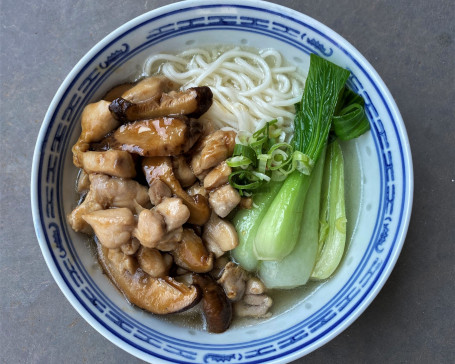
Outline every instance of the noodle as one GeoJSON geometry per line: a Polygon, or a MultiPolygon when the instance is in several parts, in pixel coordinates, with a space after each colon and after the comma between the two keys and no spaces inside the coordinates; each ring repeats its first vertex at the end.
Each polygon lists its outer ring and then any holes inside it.
{"type": "Polygon", "coordinates": [[[196,48],[188,49],[176,55],[166,54],[159,54],[149,57],[144,64],[144,75],[162,74],[178,84],[182,85],[182,89],[205,85],[211,87],[213,94],[213,106],[200,118],[211,122],[218,128],[226,127],[253,132],[261,127],[268,121],[279,119],[277,124],[284,132],[280,139],[285,139],[293,132],[294,104],[300,101],[304,86],[305,78],[298,72],[296,67],[284,63],[281,54],[273,49],[258,50],[250,49],[246,50],[238,47],[230,48],[220,46],[208,49],[196,48]]]}

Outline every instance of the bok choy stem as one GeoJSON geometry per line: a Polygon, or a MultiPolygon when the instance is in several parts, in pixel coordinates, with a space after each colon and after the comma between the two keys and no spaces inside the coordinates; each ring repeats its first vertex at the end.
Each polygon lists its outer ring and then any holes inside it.
{"type": "Polygon", "coordinates": [[[330,144],[328,148],[324,170],[324,175],[322,185],[320,219],[320,231],[319,238],[318,255],[314,269],[311,276],[314,279],[325,279],[331,276],[339,264],[344,252],[346,237],[346,221],[344,187],[344,171],[342,150],[338,142],[335,141],[330,144]]]}
{"type": "MultiPolygon", "coordinates": [[[[294,122],[294,148],[307,156],[315,165],[327,141],[336,107],[341,95],[350,72],[313,54],[310,57],[310,67],[301,103],[299,105],[294,122]]],[[[295,248],[301,225],[304,201],[310,184],[310,176],[294,171],[285,181],[260,223],[254,242],[254,251],[259,260],[281,260],[295,248]]]]}

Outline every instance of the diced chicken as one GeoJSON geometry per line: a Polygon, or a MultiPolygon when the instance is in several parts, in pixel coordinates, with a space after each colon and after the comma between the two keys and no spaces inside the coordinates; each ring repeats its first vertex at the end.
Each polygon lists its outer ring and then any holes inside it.
{"type": "Polygon", "coordinates": [[[126,208],[119,208],[115,209],[99,210],[81,216],[93,229],[101,244],[111,249],[114,248],[118,248],[131,240],[131,234],[136,223],[132,212],[126,208]]]}
{"type": "Polygon", "coordinates": [[[214,263],[213,268],[210,272],[210,274],[214,279],[218,280],[221,276],[225,267],[230,261],[228,257],[224,255],[216,259],[214,263]]]}
{"type": "Polygon", "coordinates": [[[210,218],[210,210],[206,198],[200,195],[191,196],[181,187],[180,183],[176,178],[173,172],[171,158],[167,157],[150,157],[148,158],[144,158],[142,162],[142,166],[144,174],[149,185],[155,180],[159,179],[167,185],[175,196],[181,199],[188,208],[190,212],[190,218],[188,219],[188,223],[198,225],[202,225],[210,218]]]}
{"type": "Polygon", "coordinates": [[[192,185],[196,181],[196,177],[186,161],[184,156],[180,155],[172,159],[173,169],[175,176],[180,183],[182,187],[188,187],[192,185]]]}
{"type": "Polygon", "coordinates": [[[214,191],[209,194],[209,203],[215,213],[219,216],[223,218],[225,217],[240,203],[241,197],[238,191],[228,184],[221,187],[214,191]]]}
{"type": "Polygon", "coordinates": [[[242,300],[234,303],[234,310],[235,314],[239,317],[267,318],[271,316],[271,312],[269,312],[269,308],[272,306],[273,302],[269,296],[261,294],[262,295],[255,295],[245,294],[242,300]]]}
{"type": "Polygon", "coordinates": [[[156,249],[141,247],[138,253],[137,257],[139,265],[141,269],[152,277],[156,278],[160,277],[164,277],[168,275],[170,268],[172,264],[172,256],[168,254],[162,254],[156,249]]]}
{"type": "Polygon", "coordinates": [[[202,238],[206,246],[209,251],[214,253],[217,258],[223,255],[224,253],[233,249],[238,246],[238,236],[234,226],[229,221],[223,220],[214,213],[212,213],[210,218],[208,222],[204,225],[203,231],[202,238]]]}
{"type": "Polygon", "coordinates": [[[157,212],[152,210],[145,209],[138,215],[138,221],[136,229],[133,232],[133,236],[137,238],[143,246],[147,247],[152,248],[156,247],[166,232],[166,228],[164,219],[162,215],[157,212]]]}
{"type": "Polygon", "coordinates": [[[159,204],[154,207],[154,210],[163,216],[166,224],[167,231],[171,231],[183,225],[188,219],[190,215],[190,212],[187,206],[183,204],[181,198],[166,198],[159,204]]]}
{"type": "Polygon", "coordinates": [[[163,182],[159,179],[156,179],[151,182],[148,192],[148,194],[153,205],[157,205],[161,203],[165,198],[173,196],[172,195],[172,193],[169,187],[163,182]]]}
{"type": "Polygon", "coordinates": [[[211,190],[219,187],[227,183],[228,183],[228,179],[230,174],[231,174],[232,170],[225,161],[223,161],[209,172],[204,179],[204,188],[207,190],[211,190]]]}
{"type": "Polygon", "coordinates": [[[82,167],[82,162],[80,159],[81,155],[88,150],[90,143],[100,141],[107,134],[118,127],[119,123],[111,114],[109,110],[109,102],[102,100],[101,101],[87,105],[82,112],[81,123],[82,131],[78,140],[72,149],[73,153],[73,163],[78,167],[82,167]]]}
{"type": "Polygon", "coordinates": [[[135,212],[135,200],[140,206],[147,207],[149,200],[148,191],[146,187],[133,180],[117,178],[99,174],[92,174],[90,177],[91,187],[90,191],[95,194],[95,200],[105,207],[126,207],[135,212]]]}
{"type": "Polygon", "coordinates": [[[87,173],[82,169],[80,169],[77,180],[77,186],[76,188],[78,193],[82,193],[88,191],[90,188],[90,182],[88,173],[87,173]]]}
{"type": "Polygon", "coordinates": [[[248,280],[248,275],[245,270],[238,265],[232,262],[228,262],[225,267],[221,277],[217,282],[219,284],[223,287],[227,297],[232,301],[239,301],[243,296],[245,291],[246,283],[247,278],[248,280]]]}
{"type": "Polygon", "coordinates": [[[132,256],[124,254],[120,249],[108,249],[107,255],[107,259],[109,260],[111,264],[115,266],[117,271],[122,274],[128,271],[132,276],[136,271],[138,267],[137,260],[132,256]]]}
{"type": "Polygon", "coordinates": [[[85,197],[84,201],[71,212],[67,217],[68,222],[74,231],[89,234],[91,234],[93,231],[91,227],[82,217],[82,216],[95,211],[103,209],[103,205],[97,202],[95,193],[93,191],[89,191],[85,197]]]}
{"type": "Polygon", "coordinates": [[[89,174],[95,173],[99,173],[112,176],[124,178],[132,178],[136,176],[136,171],[133,159],[130,153],[124,151],[114,150],[109,150],[105,151],[88,151],[81,154],[79,160],[82,164],[82,168],[89,174]]]}
{"type": "Polygon", "coordinates": [[[141,102],[151,99],[154,100],[161,98],[162,93],[168,92],[172,90],[176,90],[178,87],[178,85],[167,78],[163,76],[159,76],[155,77],[149,77],[142,80],[135,85],[124,92],[121,96],[122,98],[134,103],[141,102]]]}
{"type": "Polygon", "coordinates": [[[195,175],[198,177],[203,174],[203,172],[215,166],[225,160],[232,155],[234,149],[236,132],[232,131],[225,131],[219,130],[210,134],[199,140],[199,141],[195,147],[195,154],[191,161],[191,167],[195,175]]]}
{"type": "Polygon", "coordinates": [[[165,251],[169,252],[176,249],[179,243],[182,239],[183,232],[183,228],[179,227],[165,234],[160,240],[156,248],[161,251],[165,251]]]}
{"type": "Polygon", "coordinates": [[[187,189],[187,193],[191,196],[194,196],[198,194],[203,196],[206,198],[208,198],[208,193],[202,185],[198,182],[197,182],[191,186],[191,187],[187,189]]]}
{"type": "Polygon", "coordinates": [[[139,241],[135,238],[132,238],[130,241],[122,245],[121,246],[120,248],[123,253],[127,255],[134,255],[138,250],[141,245],[139,241]]]}
{"type": "Polygon", "coordinates": [[[251,277],[246,283],[245,294],[248,294],[259,295],[264,293],[266,289],[264,283],[259,279],[255,277],[251,277]]]}

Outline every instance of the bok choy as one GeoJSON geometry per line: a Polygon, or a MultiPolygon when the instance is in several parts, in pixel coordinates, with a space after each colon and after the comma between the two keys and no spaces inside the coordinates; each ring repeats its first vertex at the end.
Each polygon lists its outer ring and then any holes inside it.
{"type": "MultiPolygon", "coordinates": [[[[335,113],[337,104],[340,99],[350,72],[332,63],[312,54],[310,60],[310,67],[301,103],[298,106],[294,122],[294,138],[293,143],[296,150],[308,157],[312,165],[316,163],[327,141],[332,125],[332,119],[335,113]]],[[[287,177],[261,221],[255,237],[253,246],[256,257],[260,260],[281,260],[289,254],[295,247],[300,231],[305,200],[311,180],[310,175],[303,174],[298,171],[294,171],[287,177]]]]}

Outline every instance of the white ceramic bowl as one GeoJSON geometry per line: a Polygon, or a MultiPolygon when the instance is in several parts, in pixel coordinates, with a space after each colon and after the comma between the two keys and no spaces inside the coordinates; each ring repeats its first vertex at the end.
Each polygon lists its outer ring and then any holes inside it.
{"type": "Polygon", "coordinates": [[[354,321],[372,301],[387,279],[401,250],[410,218],[413,188],[413,174],[409,144],[401,116],[388,90],[376,72],[355,48],[333,31],[309,17],[284,7],[261,1],[227,0],[220,4],[214,1],[195,0],[176,3],[147,13],[118,28],[87,53],[66,78],[53,100],[41,128],[34,155],[31,186],[33,215],[36,232],[44,257],[55,279],[67,298],[75,308],[91,325],[112,342],[139,358],[155,363],[168,362],[202,363],[221,362],[289,362],[310,352],[332,339],[354,321]],[[314,52],[351,71],[350,87],[365,98],[372,130],[351,143],[346,156],[348,200],[351,217],[350,230],[351,238],[341,266],[333,278],[324,283],[299,291],[293,299],[278,306],[274,316],[267,320],[236,325],[223,334],[212,334],[149,314],[130,306],[102,273],[86,236],[73,232],[66,222],[65,216],[74,206],[76,197],[74,187],[77,170],[72,164],[71,149],[80,132],[79,119],[85,105],[100,98],[108,89],[137,75],[145,58],[155,52],[180,50],[189,46],[221,43],[275,48],[304,71],[309,67],[309,53],[314,52]]]}

